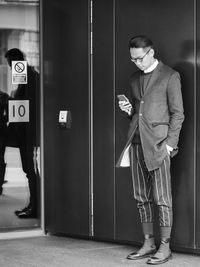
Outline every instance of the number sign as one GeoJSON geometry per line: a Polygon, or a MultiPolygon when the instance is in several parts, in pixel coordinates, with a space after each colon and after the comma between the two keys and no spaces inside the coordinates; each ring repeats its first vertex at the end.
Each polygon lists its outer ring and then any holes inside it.
{"type": "Polygon", "coordinates": [[[9,122],[29,122],[29,100],[9,100],[9,119],[8,117],[9,122]]]}

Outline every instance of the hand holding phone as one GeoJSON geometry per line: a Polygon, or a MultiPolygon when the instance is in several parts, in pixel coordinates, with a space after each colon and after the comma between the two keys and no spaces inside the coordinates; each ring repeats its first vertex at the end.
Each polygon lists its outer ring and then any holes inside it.
{"type": "Polygon", "coordinates": [[[121,94],[122,95],[117,95],[117,96],[119,100],[119,106],[121,110],[127,113],[129,114],[127,115],[131,115],[132,111],[132,106],[130,102],[129,101],[129,100],[125,95],[121,94]]]}

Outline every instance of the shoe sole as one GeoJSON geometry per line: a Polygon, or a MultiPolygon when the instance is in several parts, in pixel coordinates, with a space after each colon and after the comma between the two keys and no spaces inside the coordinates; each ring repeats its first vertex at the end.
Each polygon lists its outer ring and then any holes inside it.
{"type": "Polygon", "coordinates": [[[142,259],[147,258],[157,252],[155,251],[157,250],[150,252],[147,254],[143,255],[133,258],[132,259],[130,255],[130,258],[128,255],[127,258],[129,260],[138,260],[142,259]]]}
{"type": "Polygon", "coordinates": [[[153,265],[157,265],[162,264],[170,260],[171,258],[172,260],[172,254],[170,254],[167,258],[161,261],[153,262],[150,261],[151,259],[148,261],[147,260],[147,264],[153,265]]]}

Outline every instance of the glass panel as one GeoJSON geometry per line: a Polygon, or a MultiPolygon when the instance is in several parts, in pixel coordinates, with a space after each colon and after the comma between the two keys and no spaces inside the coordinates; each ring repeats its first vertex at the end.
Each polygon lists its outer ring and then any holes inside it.
{"type": "Polygon", "coordinates": [[[39,1],[7,0],[0,0],[0,194],[0,232],[22,228],[26,229],[40,226],[40,218],[39,214],[40,208],[40,141],[39,137],[40,113],[39,109],[40,105],[39,59],[39,8],[39,1]]]}

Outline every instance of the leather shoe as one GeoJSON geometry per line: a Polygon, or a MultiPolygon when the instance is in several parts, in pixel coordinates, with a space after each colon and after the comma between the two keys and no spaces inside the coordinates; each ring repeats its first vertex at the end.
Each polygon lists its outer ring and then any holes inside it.
{"type": "Polygon", "coordinates": [[[144,253],[134,252],[128,255],[127,258],[127,259],[132,260],[137,260],[149,257],[150,256],[156,252],[156,248],[151,248],[153,249],[149,250],[144,253]]]}
{"type": "Polygon", "coordinates": [[[17,214],[18,218],[26,219],[27,217],[27,219],[30,218],[36,218],[37,216],[37,215],[36,211],[31,208],[29,209],[28,209],[19,213],[18,212],[18,216],[17,214]]]}
{"type": "Polygon", "coordinates": [[[148,261],[147,260],[147,264],[156,265],[162,264],[166,262],[173,257],[172,256],[172,255],[171,250],[167,256],[163,256],[163,255],[159,257],[158,256],[154,256],[150,257],[148,261]]]}
{"type": "Polygon", "coordinates": [[[28,210],[29,208],[30,210],[30,206],[28,206],[20,210],[16,210],[15,213],[18,217],[18,213],[19,214],[28,210]]]}
{"type": "Polygon", "coordinates": [[[156,248],[155,244],[154,237],[150,235],[146,235],[148,236],[145,236],[145,238],[143,246],[137,251],[132,253],[127,256],[127,259],[131,260],[135,260],[142,259],[148,257],[156,252],[156,248]]]}
{"type": "Polygon", "coordinates": [[[167,240],[163,240],[162,239],[161,244],[157,252],[154,256],[150,257],[148,261],[147,260],[147,264],[155,265],[162,264],[166,262],[170,259],[172,258],[172,254],[170,249],[169,247],[169,243],[170,239],[165,239],[167,240]]]}

